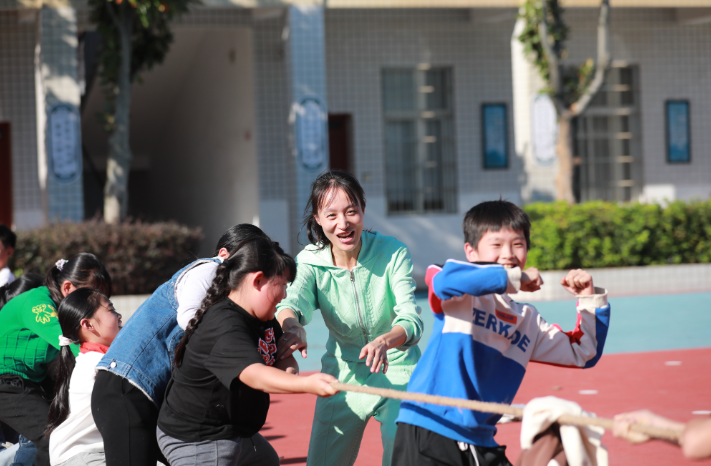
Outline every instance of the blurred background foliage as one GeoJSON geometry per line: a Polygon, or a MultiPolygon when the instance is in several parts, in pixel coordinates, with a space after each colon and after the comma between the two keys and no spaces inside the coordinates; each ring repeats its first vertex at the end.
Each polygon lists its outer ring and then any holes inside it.
{"type": "Polygon", "coordinates": [[[664,207],[656,204],[619,204],[597,201],[570,205],[564,202],[531,204],[524,207],[531,219],[531,246],[527,265],[536,267],[542,270],[581,268],[594,268],[711,262],[711,201],[685,203],[681,201],[670,203],[664,207]]]}
{"type": "Polygon", "coordinates": [[[112,278],[114,295],[151,293],[182,267],[195,259],[202,237],[200,229],[193,229],[172,222],[164,223],[123,222],[117,225],[110,225],[98,220],[77,223],[58,223],[34,230],[17,232],[17,246],[10,266],[17,276],[22,273],[32,272],[44,275],[59,258],[68,259],[81,252],[95,253],[105,265],[112,278]]]}

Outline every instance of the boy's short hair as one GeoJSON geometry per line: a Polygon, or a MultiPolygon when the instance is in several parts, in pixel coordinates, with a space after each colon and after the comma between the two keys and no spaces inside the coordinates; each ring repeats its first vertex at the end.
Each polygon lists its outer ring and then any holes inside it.
{"type": "Polygon", "coordinates": [[[476,249],[481,238],[489,231],[497,232],[503,228],[508,228],[514,231],[519,230],[523,232],[526,240],[527,248],[530,249],[530,230],[531,224],[528,216],[521,208],[510,202],[503,200],[483,202],[473,207],[466,213],[463,223],[463,230],[465,242],[476,249]]]}
{"type": "Polygon", "coordinates": [[[11,247],[14,249],[16,245],[16,235],[10,228],[5,225],[0,224],[0,240],[5,248],[11,247]]]}

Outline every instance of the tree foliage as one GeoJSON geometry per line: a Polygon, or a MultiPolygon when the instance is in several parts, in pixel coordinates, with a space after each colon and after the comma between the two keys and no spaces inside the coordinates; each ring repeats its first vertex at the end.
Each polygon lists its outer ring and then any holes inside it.
{"type": "Polygon", "coordinates": [[[173,40],[173,35],[169,27],[170,21],[179,15],[187,12],[191,4],[195,4],[198,0],[88,0],[91,21],[95,24],[102,37],[102,46],[99,53],[99,75],[104,91],[107,107],[104,117],[107,131],[112,131],[114,122],[114,107],[121,65],[121,37],[122,31],[120,19],[124,18],[130,23],[132,50],[130,76],[132,81],[137,78],[142,71],[148,70],[163,61],[173,40]]]}

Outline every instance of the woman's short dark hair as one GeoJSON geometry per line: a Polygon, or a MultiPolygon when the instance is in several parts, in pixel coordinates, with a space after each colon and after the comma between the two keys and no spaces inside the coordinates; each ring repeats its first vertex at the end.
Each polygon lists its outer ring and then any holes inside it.
{"type": "Polygon", "coordinates": [[[519,207],[509,201],[501,200],[483,202],[473,207],[466,213],[463,223],[463,230],[465,242],[470,244],[472,248],[477,249],[480,240],[489,231],[495,232],[499,231],[503,228],[508,228],[514,231],[522,231],[526,240],[527,248],[530,249],[530,229],[531,225],[528,215],[519,207]]]}
{"type": "Polygon", "coordinates": [[[77,288],[94,288],[99,290],[109,298],[112,292],[112,284],[110,276],[103,264],[98,257],[90,253],[80,253],[62,265],[61,269],[56,265],[51,268],[47,273],[45,280],[52,300],[58,306],[64,297],[61,291],[61,287],[65,280],[69,281],[77,288]]]}
{"type": "Polygon", "coordinates": [[[320,175],[313,183],[311,187],[311,193],[304,212],[304,219],[302,229],[306,228],[308,240],[311,244],[319,246],[323,248],[331,243],[324,233],[322,228],[316,221],[315,217],[318,213],[319,209],[329,204],[335,197],[338,189],[342,189],[345,193],[351,203],[359,206],[365,211],[366,201],[364,191],[357,179],[352,174],[339,170],[330,170],[320,175]]]}

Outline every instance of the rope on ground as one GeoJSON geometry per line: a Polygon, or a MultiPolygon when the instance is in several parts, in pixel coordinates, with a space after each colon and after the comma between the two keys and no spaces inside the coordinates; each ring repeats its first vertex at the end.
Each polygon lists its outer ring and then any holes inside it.
{"type": "MultiPolygon", "coordinates": [[[[504,404],[439,396],[417,393],[413,393],[390,389],[361,386],[334,382],[330,384],[337,390],[355,392],[402,400],[455,407],[482,412],[519,417],[523,417],[523,409],[504,404]]],[[[674,430],[660,428],[643,424],[635,423],[630,425],[630,430],[645,434],[651,437],[678,443],[683,432],[674,430]]],[[[557,423],[582,427],[587,426],[598,426],[610,430],[613,426],[613,419],[571,415],[562,415],[557,423]]]]}

